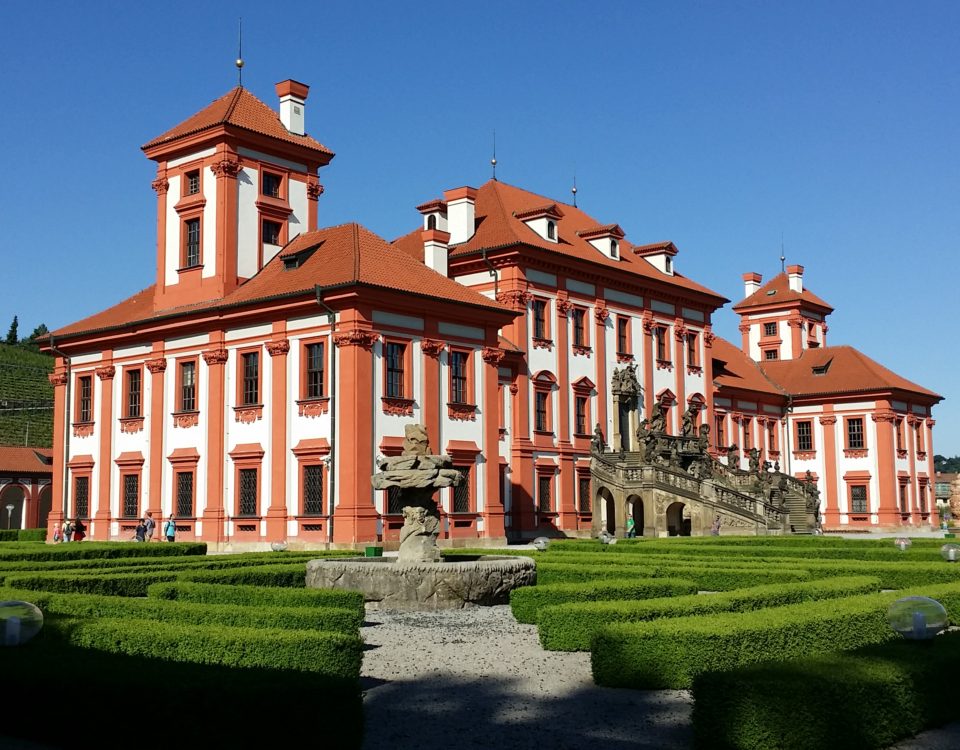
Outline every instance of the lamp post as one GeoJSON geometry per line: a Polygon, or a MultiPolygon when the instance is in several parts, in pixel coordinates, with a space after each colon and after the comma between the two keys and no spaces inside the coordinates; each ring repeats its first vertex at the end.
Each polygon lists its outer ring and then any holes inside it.
{"type": "Polygon", "coordinates": [[[15,506],[12,504],[5,505],[8,516],[8,524],[7,526],[8,530],[11,528],[12,512],[15,506]]]}

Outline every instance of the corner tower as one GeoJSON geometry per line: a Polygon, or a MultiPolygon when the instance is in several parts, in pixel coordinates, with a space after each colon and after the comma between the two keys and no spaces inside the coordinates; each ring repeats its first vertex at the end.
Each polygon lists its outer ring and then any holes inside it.
{"type": "Polygon", "coordinates": [[[152,185],[157,193],[157,273],[153,309],[161,310],[224,297],[256,273],[294,236],[317,229],[317,201],[323,190],[316,174],[335,154],[305,132],[305,103],[310,87],[291,79],[275,85],[280,101],[279,114],[240,85],[188,119],[141,147],[148,158],[157,162],[157,175],[152,185]]]}
{"type": "Polygon", "coordinates": [[[761,287],[762,277],[759,273],[748,273],[743,275],[745,298],[732,308],[742,319],[739,328],[742,334],[742,351],[754,361],[790,360],[799,357],[804,349],[825,347],[827,329],[826,318],[834,309],[803,286],[803,266],[793,264],[761,287]]]}

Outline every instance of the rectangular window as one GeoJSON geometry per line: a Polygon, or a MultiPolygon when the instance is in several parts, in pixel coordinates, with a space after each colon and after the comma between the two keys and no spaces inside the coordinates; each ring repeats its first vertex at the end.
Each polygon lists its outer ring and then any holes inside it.
{"type": "Polygon", "coordinates": [[[192,268],[200,265],[200,218],[195,219],[190,219],[185,222],[185,229],[186,241],[184,259],[184,268],[192,268]]]}
{"type": "Polygon", "coordinates": [[[79,395],[78,422],[88,422],[92,421],[92,410],[93,384],[91,376],[84,376],[79,378],[79,395]]]}
{"type": "Polygon", "coordinates": [[[386,393],[387,397],[396,398],[403,398],[405,394],[404,387],[404,364],[405,346],[401,344],[392,342],[386,344],[387,364],[387,370],[386,393]]]}
{"type": "Polygon", "coordinates": [[[901,513],[905,514],[909,512],[908,491],[908,486],[905,484],[899,484],[899,501],[901,513]]]}
{"type": "Polygon", "coordinates": [[[866,485],[851,485],[850,490],[851,508],[850,513],[867,513],[867,489],[866,485]]]}
{"type": "Polygon", "coordinates": [[[403,500],[401,492],[401,488],[393,486],[387,489],[387,513],[398,515],[402,513],[403,505],[403,500]]]}
{"type": "Polygon", "coordinates": [[[687,361],[688,365],[694,366],[698,365],[698,349],[697,345],[698,339],[698,334],[689,331],[686,335],[687,361]]]}
{"type": "Polygon", "coordinates": [[[752,425],[752,419],[746,417],[743,421],[743,447],[746,451],[753,447],[751,431],[752,425]]]}
{"type": "Polygon", "coordinates": [[[262,223],[262,240],[264,244],[279,245],[280,241],[281,230],[282,228],[280,224],[274,221],[264,220],[262,223]]]}
{"type": "Polygon", "coordinates": [[[667,331],[665,327],[658,326],[654,328],[654,333],[656,345],[656,359],[660,361],[668,361],[666,338],[667,331]]]}
{"type": "Polygon", "coordinates": [[[775,424],[769,422],[767,426],[767,444],[769,452],[777,452],[777,436],[775,424]]]}
{"type": "Polygon", "coordinates": [[[275,198],[280,198],[281,194],[281,190],[282,178],[276,174],[264,171],[262,178],[263,195],[275,198]]]}
{"type": "Polygon", "coordinates": [[[258,470],[254,468],[239,470],[239,501],[238,516],[255,516],[257,513],[258,485],[258,470]]]}
{"type": "Polygon", "coordinates": [[[197,195],[200,191],[200,175],[199,170],[194,170],[186,173],[186,195],[197,195]]]}
{"type": "Polygon", "coordinates": [[[462,479],[460,484],[453,489],[453,513],[465,513],[470,512],[470,490],[469,486],[470,476],[470,467],[454,467],[460,474],[462,479]]]}
{"type": "Polygon", "coordinates": [[[918,499],[919,509],[922,514],[927,513],[927,484],[920,484],[918,491],[918,499]]]}
{"type": "Polygon", "coordinates": [[[924,442],[923,427],[923,422],[918,422],[915,426],[916,450],[919,452],[925,452],[924,442]]]}
{"type": "Polygon", "coordinates": [[[547,339],[546,314],[546,301],[539,299],[535,299],[532,304],[533,326],[533,338],[547,339]]]}
{"type": "Polygon", "coordinates": [[[176,473],[176,515],[180,518],[190,518],[194,517],[194,474],[192,471],[176,473]]]}
{"type": "Polygon", "coordinates": [[[180,363],[180,396],[179,411],[184,412],[189,412],[196,411],[196,363],[192,361],[180,363]]]}
{"type": "Polygon", "coordinates": [[[305,391],[304,396],[309,399],[316,398],[322,398],[324,394],[325,362],[324,343],[315,343],[305,346],[306,374],[305,391]]]}
{"type": "Polygon", "coordinates": [[[904,422],[903,418],[897,418],[896,423],[896,448],[899,452],[904,450],[904,422]]]}
{"type": "Polygon", "coordinates": [[[139,369],[126,370],[127,382],[126,417],[131,418],[137,418],[141,416],[142,394],[142,371],[139,369]]]}
{"type": "Polygon", "coordinates": [[[547,408],[548,394],[544,392],[535,392],[535,430],[542,432],[546,432],[548,423],[547,418],[547,408]]]}
{"type": "Polygon", "coordinates": [[[574,345],[580,347],[588,346],[585,325],[585,310],[578,308],[574,308],[573,313],[573,323],[574,345]]]}
{"type": "Polygon", "coordinates": [[[769,337],[777,335],[778,324],[776,322],[764,323],[764,335],[769,337]]]}
{"type": "Polygon", "coordinates": [[[80,476],[75,478],[74,483],[74,503],[75,515],[81,518],[85,518],[89,516],[89,487],[90,479],[86,476],[80,476]]]}
{"type": "Polygon", "coordinates": [[[764,351],[764,358],[769,361],[778,359],[778,351],[775,349],[768,349],[764,351]]]}
{"type": "Polygon", "coordinates": [[[303,497],[304,509],[303,511],[305,515],[323,515],[323,466],[318,464],[314,465],[312,464],[303,466],[303,497]]]}
{"type": "Polygon", "coordinates": [[[139,475],[135,474],[128,474],[123,476],[122,516],[126,518],[134,518],[138,517],[139,511],[139,475]]]}
{"type": "Polygon", "coordinates": [[[252,405],[259,404],[259,352],[249,352],[242,354],[241,358],[242,364],[242,405],[252,405]]]}
{"type": "Polygon", "coordinates": [[[467,380],[467,353],[454,350],[450,352],[450,392],[451,402],[456,403],[467,403],[468,399],[467,380]]]}
{"type": "Polygon", "coordinates": [[[630,321],[628,317],[617,316],[617,354],[628,354],[631,352],[630,343],[630,336],[629,325],[630,321]]]}
{"type": "Polygon", "coordinates": [[[540,512],[551,512],[552,506],[552,494],[551,496],[552,487],[551,476],[542,474],[538,476],[538,503],[540,512]]]}
{"type": "Polygon", "coordinates": [[[717,448],[725,447],[725,442],[726,438],[725,431],[725,416],[719,415],[715,417],[715,444],[717,448]]]}
{"type": "Polygon", "coordinates": [[[863,429],[863,418],[849,418],[847,421],[847,447],[850,449],[863,449],[865,445],[863,429]]]}
{"type": "Polygon", "coordinates": [[[587,396],[575,396],[575,432],[579,435],[585,435],[588,433],[587,426],[587,396]]]}
{"type": "Polygon", "coordinates": [[[589,513],[591,509],[591,481],[589,476],[580,475],[578,478],[578,493],[579,509],[581,513],[589,513]]]}
{"type": "Polygon", "coordinates": [[[797,451],[813,451],[812,432],[812,421],[806,420],[796,422],[797,436],[797,451]]]}

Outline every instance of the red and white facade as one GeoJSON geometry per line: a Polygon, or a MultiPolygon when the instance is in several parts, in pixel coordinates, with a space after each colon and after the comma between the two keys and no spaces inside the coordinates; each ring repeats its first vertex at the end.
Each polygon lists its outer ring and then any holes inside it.
{"type": "Polygon", "coordinates": [[[295,546],[395,541],[403,519],[389,496],[370,487],[376,455],[400,452],[405,423],[425,423],[435,451],[449,453],[467,481],[460,488],[441,491],[442,537],[458,544],[545,533],[588,534],[591,526],[590,437],[598,423],[610,442],[630,447],[637,415],[616,413],[608,385],[614,368],[635,365],[647,417],[657,402],[668,409],[670,431],[679,433],[683,411],[695,404],[720,445],[754,445],[801,477],[808,468],[820,482],[827,527],[928,521],[933,498],[922,507],[924,478],[933,476],[929,408],[939,397],[892,374],[846,347],[829,370],[846,361],[884,373],[868,391],[811,393],[789,367],[804,365],[814,343],[824,353],[828,307],[809,293],[764,306],[743,301],[743,352],[713,335],[710,315],[727,300],[676,272],[674,244],[632,245],[618,225],[601,225],[578,209],[499,182],[454,189],[418,207],[423,226],[390,244],[355,223],[318,230],[319,171],[334,154],[304,132],[307,86],[289,80],[278,85],[279,114],[239,87],[143,148],[157,164],[157,268],[155,285],[103,312],[55,332],[55,498],[51,520],[87,518],[92,539],[129,538],[140,515],[177,516],[178,537],[240,548],[284,540],[295,546]],[[838,435],[860,414],[867,448],[850,447],[838,435]],[[809,415],[815,448],[798,451],[795,433],[809,415]],[[908,485],[908,507],[890,503],[888,489],[908,485]],[[860,490],[850,491],[861,479],[867,483],[865,512],[860,490]],[[791,395],[777,379],[798,380],[791,395]]]}

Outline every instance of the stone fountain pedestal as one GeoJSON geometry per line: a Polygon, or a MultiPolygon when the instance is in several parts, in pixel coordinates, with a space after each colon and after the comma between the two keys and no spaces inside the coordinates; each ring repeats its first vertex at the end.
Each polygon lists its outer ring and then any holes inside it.
{"type": "Polygon", "coordinates": [[[369,606],[387,609],[439,609],[508,603],[510,589],[536,583],[535,561],[531,558],[508,556],[461,556],[442,558],[437,543],[440,524],[440,514],[433,496],[439,488],[459,485],[462,479],[449,457],[430,453],[426,430],[420,425],[406,425],[402,456],[383,458],[378,462],[379,473],[370,478],[374,488],[380,490],[396,487],[400,489],[404,520],[400,535],[398,558],[357,558],[312,560],[307,563],[306,586],[312,588],[338,588],[362,591],[369,606]]]}

